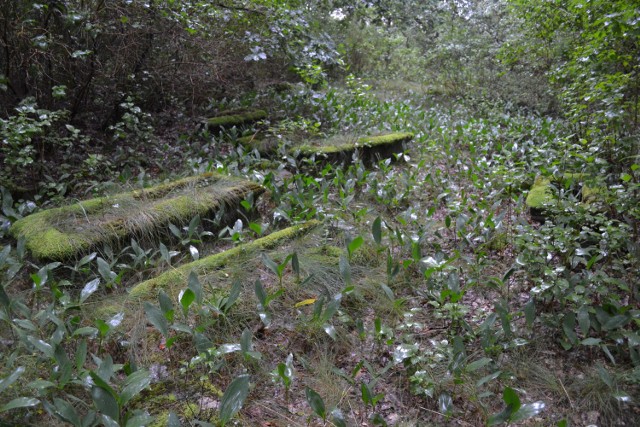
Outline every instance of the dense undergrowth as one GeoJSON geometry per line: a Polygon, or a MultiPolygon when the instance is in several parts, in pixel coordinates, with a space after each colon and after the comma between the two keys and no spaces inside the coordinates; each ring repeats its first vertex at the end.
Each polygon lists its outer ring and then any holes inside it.
{"type": "MultiPolygon", "coordinates": [[[[187,132],[170,152],[148,149],[146,160],[161,168],[187,164],[186,174],[213,170],[254,180],[268,189],[260,200],[243,200],[243,208],[254,208],[261,216],[221,225],[215,218],[194,217],[190,223],[127,242],[126,247],[105,247],[80,259],[51,263],[32,260],[21,242],[8,239],[8,225],[20,217],[64,199],[65,192],[51,184],[39,197],[14,200],[7,189],[2,192],[0,331],[2,418],[6,424],[68,423],[74,425],[272,425],[442,425],[498,425],[525,422],[529,425],[631,425],[637,418],[640,353],[638,297],[639,246],[638,167],[633,144],[593,144],[575,135],[570,123],[498,101],[439,98],[424,87],[348,78],[345,85],[316,90],[300,85],[278,92],[271,90],[217,106],[219,110],[246,105],[265,107],[272,117],[250,128],[187,132]],[[324,223],[314,234],[236,262],[206,277],[191,276],[185,283],[142,302],[127,299],[127,290],[137,283],[175,267],[313,218],[324,223]],[[298,159],[289,148],[311,137],[373,134],[385,131],[407,131],[416,135],[403,154],[366,165],[358,156],[342,165],[327,164],[322,158],[298,159]],[[549,179],[552,198],[540,222],[532,219],[524,199],[538,175],[549,179]],[[277,155],[267,158],[234,142],[257,129],[278,141],[277,155]],[[581,200],[580,184],[598,189],[594,199],[581,200]],[[582,174],[581,180],[562,180],[565,173],[582,174]]],[[[98,158],[68,173],[81,175],[103,167],[94,184],[86,182],[72,194],[101,193],[112,187],[140,187],[152,179],[142,167],[137,180],[125,173],[105,187],[110,165],[98,158]]],[[[131,116],[121,125],[123,137],[143,137],[148,130],[141,112],[131,105],[131,116]]]]}

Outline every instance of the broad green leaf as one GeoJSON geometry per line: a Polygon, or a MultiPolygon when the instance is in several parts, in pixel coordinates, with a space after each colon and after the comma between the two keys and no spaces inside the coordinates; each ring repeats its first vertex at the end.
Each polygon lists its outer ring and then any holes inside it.
{"type": "Polygon", "coordinates": [[[245,328],[242,333],[240,343],[242,353],[247,353],[251,351],[252,351],[252,333],[250,329],[246,328],[245,328]]]}
{"type": "Polygon", "coordinates": [[[20,366],[11,374],[7,377],[1,380],[0,381],[0,393],[1,393],[5,390],[12,384],[25,372],[25,368],[22,366],[20,366]]]}
{"type": "Polygon", "coordinates": [[[168,336],[168,323],[166,318],[160,309],[148,302],[144,302],[144,310],[149,321],[165,338],[168,336]]]}
{"type": "Polygon", "coordinates": [[[563,319],[562,326],[565,335],[571,344],[576,344],[578,340],[577,336],[574,330],[576,323],[576,318],[574,313],[570,312],[566,313],[563,319]]]}
{"type": "Polygon", "coordinates": [[[343,415],[340,409],[336,408],[331,412],[332,422],[336,427],[347,427],[347,425],[343,415]]]}
{"type": "Polygon", "coordinates": [[[100,319],[95,319],[95,321],[94,322],[101,336],[103,337],[107,335],[111,328],[110,327],[106,322],[100,319]]]}
{"type": "Polygon", "coordinates": [[[503,394],[503,400],[508,407],[510,408],[512,413],[520,409],[521,404],[519,398],[517,394],[513,389],[509,387],[505,387],[503,394]]]}
{"type": "MultiPolygon", "coordinates": [[[[195,272],[191,271],[189,276],[188,283],[188,288],[194,293],[195,301],[199,304],[201,304],[203,300],[203,290],[197,275],[195,272]]],[[[183,307],[184,309],[184,304],[183,307]]]]}
{"type": "Polygon", "coordinates": [[[323,329],[334,341],[337,340],[337,333],[334,326],[330,324],[326,323],[324,324],[323,325],[323,329]]]}
{"type": "Polygon", "coordinates": [[[312,389],[308,387],[305,387],[305,391],[306,399],[312,409],[318,416],[324,420],[326,419],[326,410],[324,402],[320,395],[312,389]]]}
{"type": "Polygon", "coordinates": [[[372,405],[373,407],[373,400],[372,393],[369,387],[369,385],[362,381],[361,386],[361,398],[364,404],[367,405],[372,405]]]}
{"type": "Polygon", "coordinates": [[[62,387],[70,380],[72,372],[73,366],[71,361],[67,355],[63,347],[59,343],[55,348],[54,356],[58,365],[58,370],[57,374],[59,374],[58,381],[62,387]]]}
{"type": "Polygon", "coordinates": [[[490,426],[494,426],[499,425],[506,422],[510,420],[513,415],[520,409],[521,404],[518,396],[514,390],[510,387],[506,387],[503,392],[503,400],[507,405],[505,409],[499,413],[492,415],[489,419],[487,423],[490,426]]]}
{"type": "Polygon", "coordinates": [[[80,295],[80,304],[84,303],[89,297],[92,294],[98,289],[100,282],[100,278],[95,278],[95,279],[87,283],[83,288],[80,295]]]}
{"type": "Polygon", "coordinates": [[[223,344],[219,346],[216,350],[216,354],[221,355],[238,352],[241,351],[241,345],[238,343],[230,343],[226,344],[223,344]]]}
{"type": "Polygon", "coordinates": [[[144,427],[150,425],[154,421],[154,417],[150,416],[149,414],[143,413],[138,413],[127,420],[125,427],[144,427]]]}
{"type": "Polygon", "coordinates": [[[470,363],[464,369],[468,372],[473,372],[489,364],[492,360],[489,358],[485,357],[470,363]]]}
{"type": "Polygon", "coordinates": [[[109,379],[113,373],[113,365],[110,354],[101,362],[99,367],[98,372],[90,371],[89,373],[95,385],[96,386],[101,388],[107,392],[116,400],[117,394],[113,389],[107,382],[107,379],[109,379]]]}
{"type": "Polygon", "coordinates": [[[0,253],[0,267],[4,266],[5,263],[11,251],[11,245],[6,245],[0,253]]]}
{"type": "Polygon", "coordinates": [[[577,313],[578,324],[583,335],[587,335],[589,333],[590,325],[590,318],[587,306],[583,304],[580,308],[577,313]]]}
{"type": "Polygon", "coordinates": [[[619,328],[625,324],[630,320],[629,317],[622,315],[616,315],[607,320],[605,324],[602,325],[603,329],[607,331],[611,331],[619,328]]]}
{"type": "Polygon", "coordinates": [[[4,288],[4,285],[0,284],[0,302],[4,307],[8,309],[10,307],[11,301],[10,297],[9,297],[4,288]]]}
{"type": "Polygon", "coordinates": [[[262,226],[259,224],[252,222],[249,223],[249,228],[253,231],[259,236],[261,236],[263,232],[262,226]]]}
{"type": "Polygon", "coordinates": [[[160,307],[161,310],[168,322],[172,322],[174,317],[174,309],[173,303],[170,297],[162,290],[161,290],[158,296],[160,307]]]}
{"type": "Polygon", "coordinates": [[[327,305],[320,319],[321,323],[327,322],[333,317],[338,310],[340,306],[341,300],[341,294],[337,294],[327,305]]]}
{"type": "Polygon", "coordinates": [[[0,407],[0,412],[8,411],[12,409],[21,408],[32,407],[37,405],[41,402],[38,399],[25,397],[21,397],[12,400],[6,404],[0,407]]]}
{"type": "Polygon", "coordinates": [[[169,414],[167,425],[167,427],[181,427],[181,424],[178,416],[172,411],[169,414]]]}
{"type": "Polygon", "coordinates": [[[535,301],[532,297],[524,307],[524,312],[527,326],[531,328],[532,327],[535,320],[535,301]]]}
{"type": "Polygon", "coordinates": [[[587,346],[598,345],[603,341],[599,338],[588,338],[584,339],[580,342],[581,344],[587,346]]]}
{"type": "Polygon", "coordinates": [[[291,261],[292,269],[295,274],[299,279],[300,273],[300,267],[298,255],[295,251],[291,256],[291,261]]]}
{"type": "Polygon", "coordinates": [[[614,377],[609,373],[605,367],[599,364],[598,364],[597,368],[599,376],[605,384],[611,388],[614,388],[615,382],[614,377]]]}
{"type": "Polygon", "coordinates": [[[225,391],[221,399],[220,406],[220,412],[219,416],[221,424],[224,426],[242,407],[249,391],[249,375],[244,374],[234,379],[225,391]]]}
{"type": "Polygon", "coordinates": [[[62,420],[70,423],[75,427],[82,427],[82,422],[80,416],[75,409],[73,405],[64,400],[58,398],[54,398],[55,415],[62,420]]]}
{"type": "Polygon", "coordinates": [[[120,425],[117,421],[110,417],[104,414],[103,414],[99,416],[99,418],[101,422],[101,426],[106,427],[120,427],[120,425]]]}
{"type": "Polygon", "coordinates": [[[241,282],[240,281],[236,279],[233,283],[230,293],[226,300],[224,304],[224,311],[226,312],[234,305],[238,298],[241,292],[242,286],[241,282]]]}
{"type": "Polygon", "coordinates": [[[86,264],[87,264],[95,259],[97,255],[97,252],[94,252],[90,254],[85,256],[78,262],[77,266],[80,267],[85,265],[86,264]]]}
{"type": "Polygon", "coordinates": [[[340,255],[339,262],[339,270],[342,277],[344,281],[347,286],[352,286],[351,269],[348,259],[344,255],[340,255]]]}
{"type": "Polygon", "coordinates": [[[349,256],[350,258],[356,250],[361,247],[364,242],[364,239],[360,236],[358,236],[350,242],[348,243],[347,248],[349,256]]]}
{"type": "Polygon", "coordinates": [[[105,415],[114,420],[119,420],[119,407],[117,402],[113,395],[103,388],[97,385],[92,387],[91,392],[92,397],[95,405],[99,412],[105,415]]]}
{"type": "Polygon", "coordinates": [[[196,300],[196,295],[192,289],[188,288],[181,293],[181,294],[179,298],[180,303],[182,307],[185,317],[188,313],[190,305],[196,300]]]}
{"type": "Polygon", "coordinates": [[[79,336],[86,336],[93,337],[97,336],[98,332],[99,332],[97,328],[91,327],[82,327],[77,329],[73,332],[72,336],[76,337],[79,336]]]}
{"type": "Polygon", "coordinates": [[[266,310],[266,305],[267,295],[262,284],[258,278],[255,283],[254,290],[255,288],[255,293],[259,301],[266,310]]]}
{"type": "Polygon", "coordinates": [[[382,221],[380,216],[379,216],[373,221],[372,228],[372,232],[373,238],[376,244],[380,245],[382,240],[382,221]]]}
{"type": "Polygon", "coordinates": [[[278,266],[264,251],[261,256],[263,262],[266,267],[279,277],[281,276],[281,274],[278,268],[278,266]]]}
{"type": "Polygon", "coordinates": [[[511,416],[509,421],[515,423],[534,417],[541,413],[544,409],[546,405],[543,401],[540,401],[529,404],[524,404],[511,416]]]}
{"type": "Polygon", "coordinates": [[[141,391],[149,386],[151,382],[150,376],[148,370],[140,369],[128,376],[125,381],[124,386],[120,394],[119,399],[120,406],[125,406],[130,400],[141,392],[141,391]]]}
{"type": "Polygon", "coordinates": [[[77,371],[80,371],[83,367],[86,360],[87,350],[87,343],[86,339],[80,340],[76,349],[74,357],[77,371]]]}
{"type": "Polygon", "coordinates": [[[211,340],[205,335],[197,331],[194,335],[194,340],[196,348],[199,353],[203,353],[214,346],[211,340]]]}
{"type": "Polygon", "coordinates": [[[381,287],[385,294],[389,300],[393,301],[395,300],[395,296],[392,290],[386,285],[385,284],[381,284],[381,287]]]}
{"type": "Polygon", "coordinates": [[[108,282],[112,282],[117,276],[115,272],[112,271],[110,266],[108,262],[106,262],[103,258],[99,257],[97,257],[98,270],[103,279],[108,282]]]}
{"type": "Polygon", "coordinates": [[[40,392],[44,392],[48,388],[54,387],[57,385],[56,384],[50,381],[42,380],[35,380],[26,385],[29,387],[37,390],[40,392]]]}
{"type": "Polygon", "coordinates": [[[192,245],[189,245],[189,253],[191,254],[191,258],[195,261],[199,260],[200,258],[200,253],[196,247],[192,245]]]}
{"type": "Polygon", "coordinates": [[[54,348],[48,343],[42,340],[36,338],[32,336],[28,336],[27,341],[32,344],[35,348],[43,353],[47,356],[53,359],[54,357],[54,348]]]}

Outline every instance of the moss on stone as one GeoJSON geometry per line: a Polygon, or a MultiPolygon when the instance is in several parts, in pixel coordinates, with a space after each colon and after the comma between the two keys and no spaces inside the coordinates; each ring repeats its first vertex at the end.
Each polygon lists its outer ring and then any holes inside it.
{"type": "Polygon", "coordinates": [[[189,275],[192,271],[199,275],[203,275],[218,269],[226,265],[231,261],[241,256],[260,250],[273,249],[284,242],[305,234],[322,224],[318,221],[311,221],[278,231],[249,243],[238,246],[226,251],[206,257],[162,274],[156,277],[140,283],[133,287],[130,291],[129,296],[134,299],[153,298],[160,289],[167,289],[176,286],[181,286],[186,283],[189,275]]]}
{"type": "Polygon", "coordinates": [[[114,243],[133,236],[144,236],[171,222],[186,223],[195,215],[205,216],[217,210],[225,208],[229,205],[236,205],[251,193],[260,194],[265,190],[257,184],[239,179],[212,173],[207,173],[146,189],[83,201],[72,205],[46,210],[26,217],[14,223],[10,230],[11,235],[17,238],[24,237],[28,248],[35,258],[44,259],[64,260],[89,251],[105,243],[114,243]]]}
{"type": "Polygon", "coordinates": [[[526,203],[529,208],[536,209],[540,209],[544,207],[544,205],[549,203],[553,200],[553,195],[550,189],[550,180],[541,176],[537,176],[534,183],[529,192],[526,199],[526,203]]]}
{"type": "Polygon", "coordinates": [[[352,142],[333,144],[321,144],[317,145],[311,144],[304,145],[296,148],[293,151],[299,152],[302,156],[306,157],[314,155],[324,155],[328,157],[345,156],[349,155],[357,149],[362,149],[366,152],[377,151],[383,148],[389,148],[401,150],[402,144],[411,140],[415,136],[411,133],[390,133],[381,135],[361,137],[352,142]]]}
{"type": "Polygon", "coordinates": [[[264,110],[251,110],[249,111],[227,112],[215,117],[209,118],[206,123],[208,129],[215,129],[225,127],[232,127],[250,123],[267,118],[267,112],[264,110]]]}
{"type": "MultiPolygon", "coordinates": [[[[526,204],[534,218],[542,220],[545,218],[545,211],[547,207],[552,206],[556,203],[551,187],[553,181],[547,177],[537,176],[526,198],[526,204]]],[[[598,199],[598,195],[603,191],[597,186],[587,185],[586,181],[594,180],[586,174],[580,173],[565,173],[562,177],[556,184],[569,188],[576,183],[581,184],[575,196],[579,196],[582,203],[590,203],[598,199]]]]}
{"type": "Polygon", "coordinates": [[[280,142],[278,138],[274,137],[265,137],[259,134],[253,134],[238,138],[237,142],[244,147],[249,150],[257,150],[260,154],[264,156],[268,156],[276,151],[280,142]]]}

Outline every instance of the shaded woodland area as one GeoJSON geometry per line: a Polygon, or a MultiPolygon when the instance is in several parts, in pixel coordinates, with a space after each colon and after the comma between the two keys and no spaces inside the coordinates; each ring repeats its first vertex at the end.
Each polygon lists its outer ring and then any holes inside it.
{"type": "Polygon", "coordinates": [[[430,0],[426,1],[168,0],[0,0],[0,426],[26,425],[121,426],[280,426],[425,425],[632,426],[640,421],[640,292],[640,6],[633,0],[430,0]]]}

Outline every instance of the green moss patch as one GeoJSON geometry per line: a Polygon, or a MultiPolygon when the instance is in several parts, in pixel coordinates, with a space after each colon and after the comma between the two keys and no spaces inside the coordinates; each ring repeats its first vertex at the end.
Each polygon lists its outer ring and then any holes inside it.
{"type": "Polygon", "coordinates": [[[274,153],[277,149],[280,141],[275,137],[265,137],[259,133],[241,137],[237,139],[238,143],[247,149],[251,150],[255,149],[262,155],[268,156],[269,154],[274,153]]]}
{"type": "Polygon", "coordinates": [[[228,128],[252,123],[267,118],[267,112],[264,110],[251,110],[247,111],[230,111],[224,112],[217,116],[206,120],[206,125],[209,130],[219,129],[223,127],[228,128]]]}
{"type": "Polygon", "coordinates": [[[380,135],[354,138],[350,140],[344,137],[316,141],[296,148],[292,150],[294,154],[298,152],[301,157],[323,156],[331,160],[346,160],[351,157],[354,151],[361,150],[366,160],[374,160],[377,158],[388,158],[404,150],[404,144],[412,139],[414,135],[411,133],[389,133],[380,135]]]}
{"type": "Polygon", "coordinates": [[[205,275],[223,267],[242,256],[262,250],[272,249],[286,242],[309,232],[320,225],[320,221],[311,221],[278,231],[249,243],[241,245],[220,253],[209,256],[167,272],[149,280],[140,283],[131,289],[129,296],[134,299],[147,298],[153,298],[160,289],[183,286],[187,283],[188,277],[192,271],[199,275],[205,275]]]}
{"type": "Polygon", "coordinates": [[[599,187],[587,184],[594,180],[585,174],[577,173],[565,173],[561,179],[554,183],[549,177],[537,176],[526,198],[526,204],[533,218],[539,220],[544,220],[549,207],[556,205],[557,201],[554,196],[552,189],[552,185],[561,186],[565,188],[573,188],[577,196],[582,203],[589,203],[597,199],[600,192],[599,187]]]}
{"type": "Polygon", "coordinates": [[[89,251],[105,243],[114,243],[130,237],[142,237],[152,234],[160,228],[170,223],[185,224],[195,215],[206,216],[230,206],[234,207],[251,193],[258,196],[265,190],[256,183],[212,173],[208,173],[149,188],[85,201],[64,207],[46,210],[26,217],[18,221],[11,227],[10,234],[16,238],[25,237],[27,247],[36,258],[59,260],[68,259],[89,251]]]}

